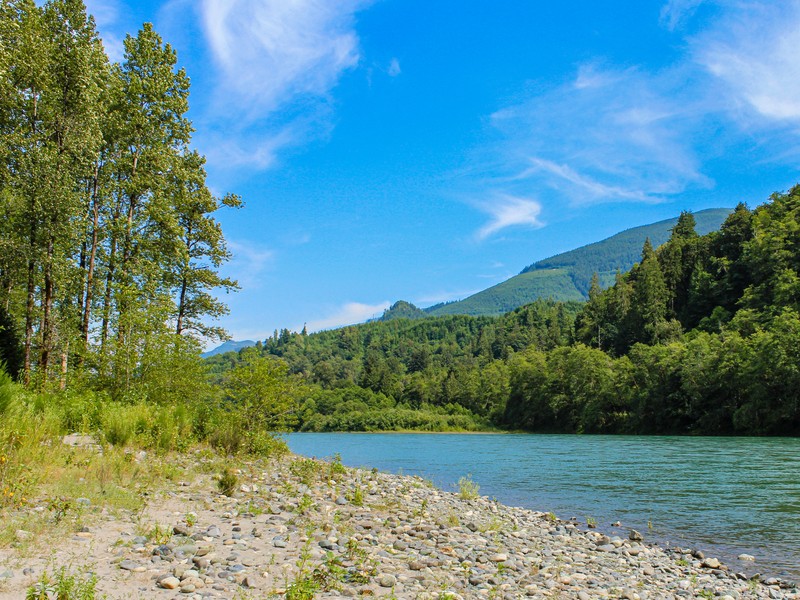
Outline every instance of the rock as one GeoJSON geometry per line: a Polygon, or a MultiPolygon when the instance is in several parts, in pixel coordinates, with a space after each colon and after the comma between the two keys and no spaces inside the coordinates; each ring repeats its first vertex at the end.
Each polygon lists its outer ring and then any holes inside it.
{"type": "Polygon", "coordinates": [[[120,569],[130,571],[135,571],[142,566],[131,560],[123,560],[119,565],[120,569]]]}
{"type": "Polygon", "coordinates": [[[497,553],[490,556],[489,559],[491,562],[498,563],[504,562],[508,560],[508,555],[504,553],[497,553]]]}
{"type": "Polygon", "coordinates": [[[635,530],[631,529],[629,533],[629,539],[632,541],[643,541],[643,535],[639,532],[635,530]]]}
{"type": "Polygon", "coordinates": [[[738,560],[745,561],[755,561],[755,557],[753,555],[745,554],[744,553],[737,556],[738,560]]]}
{"type": "Polygon", "coordinates": [[[222,534],[219,528],[215,525],[210,525],[206,531],[206,536],[214,538],[218,538],[222,536],[222,534]]]}
{"type": "Polygon", "coordinates": [[[394,587],[396,584],[396,576],[389,574],[383,574],[378,577],[378,582],[381,587],[388,588],[394,587]]]}
{"type": "Polygon", "coordinates": [[[251,589],[263,589],[266,585],[266,580],[262,576],[255,574],[248,574],[244,579],[241,584],[243,587],[251,589]]]}
{"type": "Polygon", "coordinates": [[[34,537],[32,533],[25,530],[20,529],[15,531],[15,537],[19,542],[23,542],[31,540],[34,537]]]}
{"type": "Polygon", "coordinates": [[[158,580],[157,585],[162,588],[171,590],[176,589],[180,586],[180,580],[176,577],[170,576],[163,579],[158,580]]]}
{"type": "Polygon", "coordinates": [[[191,535],[189,528],[184,524],[176,524],[173,528],[173,532],[175,535],[179,535],[187,537],[191,535]]]}
{"type": "Polygon", "coordinates": [[[702,563],[702,566],[707,568],[714,569],[718,569],[721,564],[719,560],[715,558],[705,558],[702,563]]]}

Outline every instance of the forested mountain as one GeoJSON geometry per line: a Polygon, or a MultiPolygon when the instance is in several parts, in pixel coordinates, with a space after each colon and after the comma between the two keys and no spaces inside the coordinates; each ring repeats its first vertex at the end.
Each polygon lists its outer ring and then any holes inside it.
{"type": "MultiPolygon", "coordinates": [[[[594,273],[598,274],[601,287],[607,287],[613,284],[616,272],[629,270],[639,259],[642,246],[647,238],[656,247],[669,240],[671,229],[677,224],[677,217],[648,225],[628,229],[604,240],[539,261],[527,267],[518,275],[460,301],[437,305],[424,309],[427,314],[437,316],[452,314],[487,315],[499,315],[539,298],[548,298],[559,301],[587,300],[591,278],[594,273]]],[[[702,235],[717,230],[732,210],[724,208],[702,210],[694,214],[697,225],[697,232],[702,235]]]]}
{"type": "MultiPolygon", "coordinates": [[[[800,185],[751,211],[740,203],[717,231],[699,235],[694,214],[684,213],[674,221],[668,241],[657,248],[645,238],[637,262],[629,272],[616,274],[614,285],[603,291],[598,274],[591,278],[587,304],[539,300],[500,317],[454,315],[417,320],[395,319],[309,335],[281,331],[250,351],[279,358],[310,386],[298,414],[298,427],[310,430],[431,429],[462,429],[494,427],[540,431],[627,433],[800,434],[800,185]]],[[[230,353],[208,360],[223,382],[228,370],[250,359],[230,353]]]]}

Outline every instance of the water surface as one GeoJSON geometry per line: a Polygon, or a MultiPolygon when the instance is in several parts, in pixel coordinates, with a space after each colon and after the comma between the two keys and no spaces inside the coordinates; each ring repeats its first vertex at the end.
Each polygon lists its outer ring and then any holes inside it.
{"type": "Polygon", "coordinates": [[[554,512],[561,518],[596,519],[601,530],[624,535],[633,527],[659,543],[702,549],[706,554],[720,557],[736,571],[759,572],[800,581],[800,438],[754,438],[594,436],[515,434],[417,434],[299,433],[285,436],[291,450],[305,456],[329,457],[338,452],[345,464],[423,476],[445,490],[456,490],[459,477],[470,474],[481,487],[480,494],[496,498],[504,504],[554,512]],[[757,562],[740,562],[735,557],[743,553],[755,555],[757,562]],[[625,528],[616,531],[610,525],[619,520],[625,528]]]}

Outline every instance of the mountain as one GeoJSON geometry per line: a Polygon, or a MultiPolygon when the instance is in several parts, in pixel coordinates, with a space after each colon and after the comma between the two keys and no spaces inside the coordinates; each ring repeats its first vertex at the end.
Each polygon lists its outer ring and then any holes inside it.
{"type": "MultiPolygon", "coordinates": [[[[628,229],[606,239],[536,262],[523,269],[521,273],[503,282],[459,301],[435,305],[422,310],[429,316],[437,316],[461,314],[470,315],[500,315],[539,298],[545,298],[561,301],[586,300],[593,273],[598,273],[602,287],[608,287],[613,283],[617,270],[624,273],[640,260],[642,247],[648,237],[655,248],[668,240],[677,221],[676,217],[651,224],[628,229]]],[[[693,213],[698,234],[702,235],[717,230],[733,210],[729,208],[713,208],[693,213]]],[[[401,303],[397,303],[381,317],[385,320],[402,317],[411,318],[421,316],[407,308],[417,309],[412,305],[402,303],[405,315],[394,314],[394,307],[401,303]]]]}
{"type": "Polygon", "coordinates": [[[257,345],[255,341],[247,340],[241,341],[229,340],[219,346],[207,352],[201,354],[201,358],[207,358],[215,355],[233,351],[238,351],[244,348],[257,345]]]}

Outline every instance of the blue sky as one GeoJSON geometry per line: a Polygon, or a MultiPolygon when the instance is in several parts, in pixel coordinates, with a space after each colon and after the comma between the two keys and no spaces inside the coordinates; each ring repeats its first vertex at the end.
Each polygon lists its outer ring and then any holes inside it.
{"type": "Polygon", "coordinates": [[[226,298],[232,313],[221,321],[235,339],[263,339],[277,328],[316,330],[366,320],[401,298],[421,306],[464,297],[508,278],[536,260],[606,237],[623,229],[675,216],[682,210],[759,203],[797,183],[800,146],[800,2],[671,0],[542,2],[457,0],[88,0],[110,57],[121,59],[123,37],[148,20],[176,50],[192,81],[191,117],[197,130],[193,145],[208,157],[209,184],[216,193],[240,193],[247,207],[218,215],[235,256],[225,271],[239,280],[243,290],[226,298]]]}

